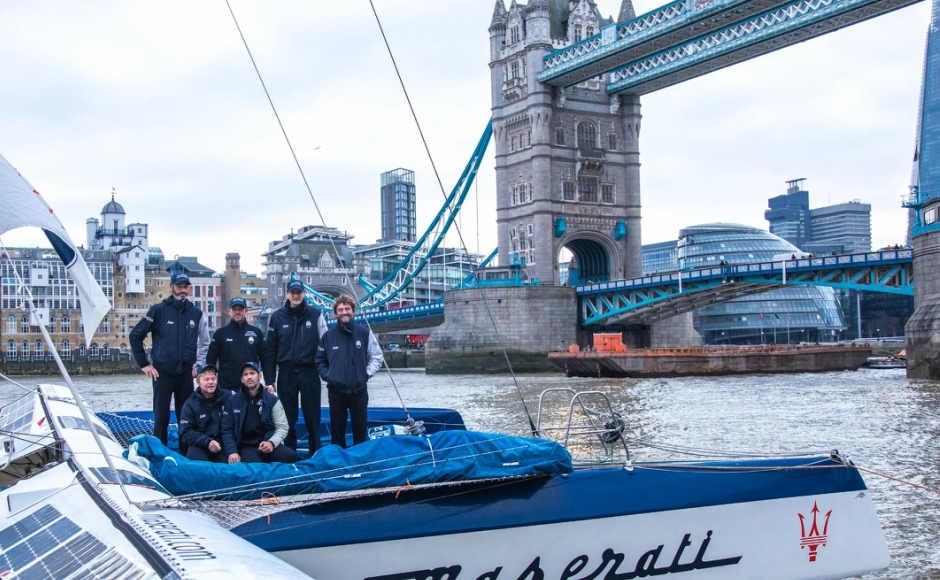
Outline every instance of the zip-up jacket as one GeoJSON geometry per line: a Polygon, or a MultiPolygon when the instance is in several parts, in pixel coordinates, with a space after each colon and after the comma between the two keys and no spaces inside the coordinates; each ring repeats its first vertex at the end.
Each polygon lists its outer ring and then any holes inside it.
{"type": "MultiPolygon", "coordinates": [[[[237,323],[233,321],[226,325],[216,330],[209,345],[206,363],[217,367],[220,387],[238,391],[241,387],[241,371],[245,362],[258,362],[263,369],[268,367],[268,353],[262,331],[258,328],[245,322],[237,323]]],[[[265,383],[274,383],[274,377],[265,374],[265,383]]]]}
{"type": "MultiPolygon", "coordinates": [[[[240,390],[230,397],[223,409],[222,424],[222,446],[226,455],[237,454],[243,436],[242,432],[246,413],[250,411],[249,407],[252,398],[245,386],[240,390]]],[[[287,418],[282,405],[277,397],[269,393],[261,386],[261,421],[265,428],[264,440],[269,441],[276,447],[282,444],[287,435],[289,428],[287,418]]]]}
{"type": "Polygon", "coordinates": [[[149,365],[144,347],[144,340],[149,332],[152,336],[151,354],[152,364],[159,372],[178,375],[192,372],[192,366],[205,364],[209,343],[207,320],[200,309],[187,300],[178,300],[171,296],[161,302],[152,306],[144,317],[135,326],[128,337],[135,360],[141,369],[149,365]]]}
{"type": "Polygon", "coordinates": [[[196,446],[204,449],[208,449],[210,441],[214,440],[222,444],[222,433],[221,428],[224,405],[232,395],[231,391],[218,386],[212,398],[207,398],[198,387],[191,397],[184,403],[179,424],[179,439],[188,446],[196,446]]]}
{"type": "Polygon", "coordinates": [[[325,320],[318,309],[303,302],[297,309],[291,308],[289,303],[275,311],[270,318],[266,340],[268,352],[267,365],[261,368],[268,384],[275,381],[275,367],[290,367],[294,369],[313,369],[316,365],[316,356],[320,338],[327,330],[325,320]]]}
{"type": "Polygon", "coordinates": [[[321,378],[328,383],[329,389],[346,394],[359,393],[367,387],[367,381],[380,369],[383,359],[381,349],[372,332],[366,327],[351,322],[347,325],[339,324],[325,333],[321,339],[317,354],[317,371],[321,378]]]}

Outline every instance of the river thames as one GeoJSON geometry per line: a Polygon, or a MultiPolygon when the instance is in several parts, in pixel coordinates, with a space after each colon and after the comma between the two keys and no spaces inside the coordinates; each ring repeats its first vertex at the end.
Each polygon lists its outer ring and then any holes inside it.
{"type": "MultiPolygon", "coordinates": [[[[580,391],[597,390],[604,392],[626,420],[629,436],[661,443],[719,450],[771,452],[836,449],[861,467],[934,489],[940,488],[940,383],[908,380],[903,369],[811,374],[659,379],[568,379],[558,375],[520,376],[517,382],[534,419],[540,393],[547,388],[568,386],[580,391]]],[[[453,407],[462,413],[468,428],[525,435],[528,423],[512,377],[426,375],[421,371],[397,369],[391,377],[381,372],[369,385],[371,406],[400,406],[392,381],[408,407],[453,407]]],[[[940,494],[866,473],[865,479],[870,489],[887,539],[892,559],[890,568],[863,578],[940,578],[940,494]]],[[[142,375],[77,377],[74,381],[84,397],[97,410],[150,409],[151,397],[150,381],[142,375]]],[[[684,458],[646,447],[631,448],[634,460],[684,458]]],[[[0,405],[20,397],[21,389],[0,380],[0,405]]],[[[40,382],[62,382],[60,377],[42,379],[31,377],[14,379],[28,385],[40,382]]]]}

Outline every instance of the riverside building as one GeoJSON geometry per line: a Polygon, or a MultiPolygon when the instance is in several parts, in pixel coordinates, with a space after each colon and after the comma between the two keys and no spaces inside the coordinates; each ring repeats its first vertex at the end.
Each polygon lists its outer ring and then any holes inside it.
{"type": "MultiPolygon", "coordinates": [[[[794,286],[736,299],[698,310],[695,314],[694,325],[706,344],[782,344],[804,342],[827,342],[838,339],[845,326],[835,294],[830,287],[794,286]]],[[[775,255],[799,252],[797,247],[778,236],[751,226],[722,223],[712,223],[683,228],[679,234],[677,257],[679,270],[719,266],[722,262],[730,264],[771,261],[775,255]]]]}

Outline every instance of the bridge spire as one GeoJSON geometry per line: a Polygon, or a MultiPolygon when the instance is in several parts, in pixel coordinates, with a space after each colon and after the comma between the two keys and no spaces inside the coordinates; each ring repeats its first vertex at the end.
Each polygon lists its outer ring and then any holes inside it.
{"type": "Polygon", "coordinates": [[[626,22],[635,19],[636,15],[632,0],[622,0],[622,1],[617,21],[618,24],[626,22]]]}
{"type": "Polygon", "coordinates": [[[508,14],[504,4],[503,0],[496,0],[490,27],[492,31],[493,27],[501,26],[505,27],[507,20],[508,14]]]}

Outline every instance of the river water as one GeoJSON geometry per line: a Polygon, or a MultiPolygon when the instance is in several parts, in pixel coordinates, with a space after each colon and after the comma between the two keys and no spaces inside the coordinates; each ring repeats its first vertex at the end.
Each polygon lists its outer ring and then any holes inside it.
{"type": "MultiPolygon", "coordinates": [[[[526,435],[528,423],[519,397],[521,392],[534,419],[540,393],[546,388],[570,386],[578,390],[600,390],[608,395],[614,407],[626,418],[630,435],[664,443],[713,449],[770,452],[837,449],[862,467],[935,489],[940,488],[940,383],[908,380],[903,369],[865,370],[838,373],[635,380],[631,379],[568,379],[558,375],[518,376],[518,388],[511,377],[469,376],[430,376],[415,370],[395,371],[391,377],[382,373],[370,382],[370,405],[400,406],[396,389],[408,407],[435,406],[459,409],[469,428],[526,435]]],[[[864,578],[940,578],[940,494],[865,473],[889,546],[893,562],[887,570],[864,578]]],[[[151,393],[149,380],[142,376],[75,377],[76,386],[96,410],[150,409],[151,393]]],[[[665,452],[643,447],[631,450],[634,460],[671,458],[665,452]]],[[[22,390],[0,380],[0,405],[19,397],[22,390]]],[[[28,385],[40,382],[62,382],[60,377],[16,379],[28,385]]]]}

